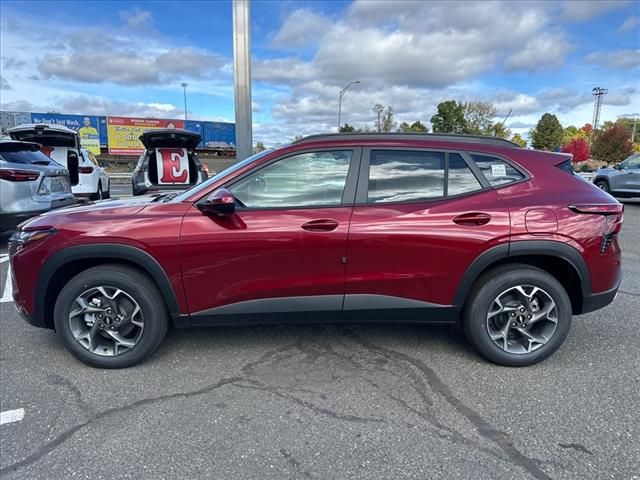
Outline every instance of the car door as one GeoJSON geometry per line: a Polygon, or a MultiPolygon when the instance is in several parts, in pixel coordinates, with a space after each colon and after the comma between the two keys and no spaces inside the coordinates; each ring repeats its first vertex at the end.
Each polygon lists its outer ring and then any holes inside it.
{"type": "Polygon", "coordinates": [[[640,195],[640,154],[634,155],[621,162],[620,167],[620,174],[615,176],[616,184],[615,191],[630,194],[635,193],[640,195]]]}
{"type": "Polygon", "coordinates": [[[299,151],[275,159],[225,185],[235,196],[237,204],[235,213],[227,217],[207,216],[193,206],[183,220],[180,247],[185,292],[193,324],[232,322],[241,315],[245,320],[254,315],[258,321],[285,321],[289,316],[308,321],[339,313],[343,303],[346,245],[349,221],[352,210],[361,152],[360,148],[336,148],[299,151]]]}
{"type": "Polygon", "coordinates": [[[349,320],[443,320],[450,317],[455,293],[463,273],[480,252],[495,245],[509,242],[509,217],[508,210],[466,153],[446,150],[365,148],[348,239],[344,313],[349,320]]]}

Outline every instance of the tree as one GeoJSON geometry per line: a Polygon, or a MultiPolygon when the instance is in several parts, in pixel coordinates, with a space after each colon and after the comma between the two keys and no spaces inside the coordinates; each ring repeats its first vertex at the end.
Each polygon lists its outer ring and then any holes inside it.
{"type": "Polygon", "coordinates": [[[466,124],[466,129],[465,133],[477,135],[492,135],[493,119],[496,115],[496,109],[491,102],[488,102],[475,101],[464,104],[464,117],[466,124]]]}
{"type": "Polygon", "coordinates": [[[622,122],[615,122],[607,129],[598,133],[592,145],[592,154],[594,158],[601,161],[605,161],[609,163],[618,163],[632,154],[633,150],[631,139],[631,133],[622,122]]]}
{"type": "Polygon", "coordinates": [[[297,141],[298,141],[305,137],[304,136],[300,134],[299,134],[295,135],[295,136],[293,140],[294,142],[297,141]]]}
{"type": "Polygon", "coordinates": [[[393,108],[388,105],[382,114],[380,129],[379,131],[386,132],[390,132],[394,130],[396,126],[396,122],[394,122],[393,117],[393,108]]]}
{"type": "Polygon", "coordinates": [[[255,153],[256,152],[264,151],[266,148],[262,141],[258,141],[255,146],[254,149],[255,153]]]}
{"type": "Polygon", "coordinates": [[[515,133],[511,139],[511,141],[517,144],[522,147],[526,147],[527,146],[527,142],[520,134],[516,133],[515,133]]]}
{"type": "Polygon", "coordinates": [[[572,161],[575,163],[585,161],[590,158],[589,144],[587,139],[579,137],[574,137],[566,144],[562,148],[562,152],[569,153],[573,155],[572,161]]]}
{"type": "Polygon", "coordinates": [[[404,132],[411,133],[415,132],[420,133],[426,133],[429,131],[427,127],[419,121],[414,121],[411,125],[406,122],[402,122],[399,126],[397,130],[399,132],[404,132]]]}
{"type": "Polygon", "coordinates": [[[496,137],[501,138],[508,138],[512,132],[501,122],[496,123],[491,125],[485,133],[485,134],[496,137]]]}
{"type": "Polygon", "coordinates": [[[465,105],[452,100],[438,103],[437,109],[437,113],[430,118],[433,126],[433,131],[436,133],[466,133],[467,127],[465,117],[465,105]]]}
{"type": "Polygon", "coordinates": [[[381,117],[384,110],[384,106],[380,104],[376,104],[373,108],[373,112],[377,114],[377,119],[375,123],[375,127],[376,131],[381,132],[382,128],[381,117]]]}
{"type": "Polygon", "coordinates": [[[532,147],[540,150],[555,151],[561,146],[563,138],[563,128],[555,115],[548,113],[544,113],[535,128],[530,133],[532,147]]]}
{"type": "Polygon", "coordinates": [[[342,125],[339,129],[340,134],[341,133],[345,133],[354,132],[356,131],[355,127],[352,126],[347,123],[345,123],[343,127],[342,125]]]}

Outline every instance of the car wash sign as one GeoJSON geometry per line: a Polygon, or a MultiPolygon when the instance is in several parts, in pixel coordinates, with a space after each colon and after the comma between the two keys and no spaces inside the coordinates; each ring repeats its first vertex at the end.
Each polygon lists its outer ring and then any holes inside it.
{"type": "Polygon", "coordinates": [[[38,124],[54,124],[64,126],[78,132],[82,146],[90,151],[95,155],[100,155],[99,121],[97,116],[91,116],[73,115],[46,113],[31,113],[31,123],[38,124]]]}
{"type": "Polygon", "coordinates": [[[116,155],[139,155],[144,152],[144,147],[140,141],[139,138],[142,133],[148,130],[170,128],[184,128],[184,121],[178,120],[136,118],[124,117],[107,117],[107,124],[108,148],[109,154],[116,155]]]}
{"type": "Polygon", "coordinates": [[[158,170],[158,185],[187,184],[189,181],[189,171],[188,154],[186,148],[156,148],[156,162],[158,170]]]}

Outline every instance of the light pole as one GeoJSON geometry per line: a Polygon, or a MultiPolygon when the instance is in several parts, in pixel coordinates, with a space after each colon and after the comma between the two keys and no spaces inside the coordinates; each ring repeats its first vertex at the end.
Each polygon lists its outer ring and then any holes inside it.
{"type": "Polygon", "coordinates": [[[182,82],[181,85],[183,89],[184,99],[184,114],[185,122],[187,119],[187,98],[186,93],[187,83],[182,82]]]}
{"type": "Polygon", "coordinates": [[[357,84],[362,83],[358,80],[351,82],[342,89],[339,94],[339,99],[338,120],[338,132],[340,132],[341,120],[341,106],[342,98],[349,87],[354,84],[357,84]]]}

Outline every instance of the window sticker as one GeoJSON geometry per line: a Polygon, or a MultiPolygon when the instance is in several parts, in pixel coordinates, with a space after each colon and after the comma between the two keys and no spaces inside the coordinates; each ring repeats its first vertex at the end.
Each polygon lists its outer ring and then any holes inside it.
{"type": "Polygon", "coordinates": [[[503,177],[507,176],[506,170],[506,166],[503,164],[492,164],[491,166],[492,176],[495,177],[503,177]]]}

